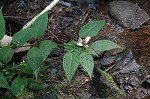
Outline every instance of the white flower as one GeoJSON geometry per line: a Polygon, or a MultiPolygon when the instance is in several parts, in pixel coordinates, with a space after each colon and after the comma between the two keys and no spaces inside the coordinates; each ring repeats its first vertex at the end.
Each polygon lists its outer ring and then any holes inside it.
{"type": "Polygon", "coordinates": [[[91,38],[91,37],[88,36],[84,39],[79,38],[77,44],[78,46],[89,47],[87,44],[91,38]]]}
{"type": "Polygon", "coordinates": [[[85,39],[85,43],[87,44],[91,38],[92,37],[87,36],[85,39]]]}

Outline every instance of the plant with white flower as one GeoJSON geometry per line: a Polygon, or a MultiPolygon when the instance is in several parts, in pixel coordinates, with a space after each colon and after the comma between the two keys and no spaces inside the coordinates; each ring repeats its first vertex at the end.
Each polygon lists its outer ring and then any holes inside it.
{"type": "Polygon", "coordinates": [[[88,48],[90,46],[87,45],[89,41],[91,38],[92,37],[87,36],[85,39],[79,38],[77,44],[79,46],[83,46],[84,48],[88,48]]]}
{"type": "Polygon", "coordinates": [[[105,51],[110,50],[116,48],[121,48],[121,47],[114,43],[108,40],[98,40],[94,42],[94,43],[89,46],[88,43],[91,38],[92,37],[96,36],[99,32],[102,27],[104,26],[105,22],[104,20],[101,20],[97,21],[91,21],[89,22],[85,25],[80,28],[79,33],[79,38],[77,42],[76,41],[72,41],[66,44],[66,46],[64,46],[67,51],[63,58],[63,66],[66,76],[70,82],[74,74],[77,69],[78,66],[81,65],[83,67],[90,77],[91,77],[94,68],[94,64],[93,55],[94,55],[99,56],[97,55],[96,55],[96,51],[105,51]]]}

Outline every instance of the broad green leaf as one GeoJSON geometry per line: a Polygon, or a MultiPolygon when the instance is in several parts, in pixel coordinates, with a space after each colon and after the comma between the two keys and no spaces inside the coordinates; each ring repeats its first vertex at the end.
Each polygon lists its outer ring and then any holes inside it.
{"type": "Polygon", "coordinates": [[[0,72],[0,86],[1,88],[5,88],[10,89],[10,86],[9,86],[7,81],[3,74],[0,72]]]}
{"type": "Polygon", "coordinates": [[[98,56],[97,52],[93,49],[92,48],[88,48],[87,50],[89,54],[90,52],[90,54],[98,57],[98,56]]]}
{"type": "Polygon", "coordinates": [[[13,44],[24,44],[24,43],[32,38],[31,33],[31,29],[30,28],[26,28],[26,29],[21,30],[18,32],[14,34],[12,41],[13,44]]]}
{"type": "Polygon", "coordinates": [[[13,55],[13,52],[10,47],[7,46],[5,47],[0,48],[0,62],[7,64],[11,59],[13,55]]]}
{"type": "Polygon", "coordinates": [[[5,25],[5,21],[2,13],[2,9],[0,9],[0,40],[4,37],[6,29],[5,25]]]}
{"type": "Polygon", "coordinates": [[[64,46],[64,47],[67,52],[75,51],[78,50],[76,51],[81,51],[83,49],[81,47],[77,46],[77,42],[76,41],[72,41],[68,43],[64,46]]]}
{"type": "Polygon", "coordinates": [[[25,66],[22,70],[23,70],[23,73],[29,74],[33,74],[33,71],[29,65],[25,66]]]}
{"type": "Polygon", "coordinates": [[[80,28],[79,33],[79,37],[82,38],[86,38],[88,36],[92,37],[97,35],[100,31],[103,26],[104,26],[105,22],[104,20],[99,20],[97,21],[91,21],[89,22],[85,25],[80,28]]]}
{"type": "Polygon", "coordinates": [[[23,78],[22,76],[23,83],[24,81],[24,87],[28,86],[27,85],[27,79],[25,75],[23,78]]]}
{"type": "Polygon", "coordinates": [[[27,60],[29,61],[27,61],[34,73],[37,79],[37,74],[39,73],[39,69],[43,61],[43,58],[41,52],[39,48],[34,47],[28,51],[27,56],[27,60]]]}
{"type": "Polygon", "coordinates": [[[46,83],[33,83],[31,87],[29,88],[31,88],[38,91],[38,90],[42,90],[45,89],[50,85],[46,83]]]}
{"type": "Polygon", "coordinates": [[[39,48],[41,52],[43,57],[43,62],[45,60],[50,53],[57,45],[51,41],[50,40],[46,40],[40,43],[40,47],[39,48]]]}
{"type": "Polygon", "coordinates": [[[14,79],[11,84],[11,91],[13,95],[17,97],[21,95],[25,87],[25,83],[23,78],[18,77],[14,79]]]}
{"type": "Polygon", "coordinates": [[[86,70],[90,77],[91,77],[94,67],[94,63],[93,58],[88,52],[85,51],[81,53],[80,58],[79,60],[82,67],[86,70]]]}
{"type": "Polygon", "coordinates": [[[33,34],[32,32],[32,36],[36,39],[42,36],[43,36],[43,35],[45,32],[47,27],[48,21],[48,14],[46,11],[45,13],[38,17],[35,21],[31,27],[33,34]]]}
{"type": "Polygon", "coordinates": [[[64,55],[63,60],[63,67],[66,75],[69,81],[71,81],[72,78],[75,72],[76,71],[79,64],[79,56],[80,52],[76,51],[72,52],[69,52],[64,55]]]}
{"type": "Polygon", "coordinates": [[[99,40],[95,42],[91,45],[92,48],[98,51],[105,51],[117,48],[122,48],[120,46],[113,42],[108,40],[99,40]]]}

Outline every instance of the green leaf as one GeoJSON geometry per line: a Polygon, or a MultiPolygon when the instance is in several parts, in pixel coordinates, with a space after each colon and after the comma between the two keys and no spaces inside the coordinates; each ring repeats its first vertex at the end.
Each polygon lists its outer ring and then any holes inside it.
{"type": "Polygon", "coordinates": [[[80,52],[82,51],[82,47],[77,46],[77,42],[76,41],[72,41],[66,44],[65,45],[64,47],[67,52],[77,51],[80,52]]]}
{"type": "Polygon", "coordinates": [[[11,59],[13,55],[13,52],[10,47],[7,46],[0,49],[0,62],[7,64],[11,59]]]}
{"type": "Polygon", "coordinates": [[[42,90],[45,89],[50,85],[46,83],[33,83],[31,87],[29,88],[31,88],[38,91],[38,90],[42,90]]]}
{"type": "Polygon", "coordinates": [[[14,79],[11,84],[11,91],[13,95],[17,97],[21,95],[25,87],[25,83],[23,78],[18,77],[14,79]]]}
{"type": "Polygon", "coordinates": [[[35,21],[31,27],[31,28],[33,32],[33,34],[32,34],[35,39],[39,38],[39,37],[43,36],[43,35],[45,32],[47,27],[48,21],[48,14],[46,11],[45,13],[38,17],[35,21]]]}
{"type": "Polygon", "coordinates": [[[87,52],[85,50],[82,54],[81,52],[80,59],[79,60],[82,67],[86,70],[90,77],[91,77],[94,67],[93,57],[87,52]]]}
{"type": "Polygon", "coordinates": [[[0,72],[0,87],[10,89],[10,86],[9,86],[7,81],[3,74],[0,72]]]}
{"type": "Polygon", "coordinates": [[[25,75],[23,78],[22,76],[23,83],[24,81],[24,87],[28,86],[27,85],[27,79],[25,75]]]}
{"type": "Polygon", "coordinates": [[[93,55],[97,57],[98,57],[98,56],[97,52],[93,49],[92,48],[88,48],[87,50],[89,54],[93,55]]]}
{"type": "Polygon", "coordinates": [[[39,48],[41,52],[43,57],[43,62],[45,60],[50,53],[57,45],[51,41],[50,40],[46,40],[40,43],[40,47],[39,48]]]}
{"type": "Polygon", "coordinates": [[[34,74],[33,71],[29,65],[25,66],[22,70],[23,70],[23,73],[30,74],[34,74]]]}
{"type": "Polygon", "coordinates": [[[86,38],[88,36],[92,37],[97,35],[103,26],[104,26],[105,22],[104,20],[100,20],[96,21],[91,21],[89,22],[85,25],[80,28],[79,33],[79,37],[82,38],[86,38]]]}
{"type": "Polygon", "coordinates": [[[36,77],[37,79],[37,74],[39,73],[39,69],[43,61],[43,58],[41,52],[39,48],[33,47],[33,48],[29,50],[27,54],[27,58],[28,60],[27,61],[34,73],[34,74],[36,77]]]}
{"type": "Polygon", "coordinates": [[[0,40],[4,37],[6,29],[5,25],[5,21],[2,13],[2,9],[0,9],[0,40]]]}
{"type": "Polygon", "coordinates": [[[99,40],[95,42],[91,45],[92,48],[98,51],[105,51],[117,48],[122,48],[120,46],[113,42],[108,40],[99,40]]]}
{"type": "Polygon", "coordinates": [[[18,32],[14,34],[12,41],[13,44],[24,44],[24,43],[32,38],[31,33],[31,29],[30,28],[26,28],[26,29],[21,30],[18,32]]]}
{"type": "Polygon", "coordinates": [[[69,81],[71,81],[72,78],[75,72],[76,71],[79,64],[79,52],[77,51],[73,52],[69,52],[64,55],[63,60],[63,67],[66,75],[69,81]]]}

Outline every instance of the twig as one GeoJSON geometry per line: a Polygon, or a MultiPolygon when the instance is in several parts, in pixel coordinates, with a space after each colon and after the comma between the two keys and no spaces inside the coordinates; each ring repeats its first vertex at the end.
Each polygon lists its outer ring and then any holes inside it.
{"type": "Polygon", "coordinates": [[[24,28],[22,29],[25,29],[31,26],[36,19],[41,15],[46,12],[52,9],[59,1],[60,0],[54,0],[49,4],[51,5],[49,5],[42,11],[30,21],[22,27],[24,28]]]}
{"type": "Polygon", "coordinates": [[[115,65],[115,64],[105,70],[105,72],[107,72],[112,69],[115,65]]]}
{"type": "Polygon", "coordinates": [[[88,11],[82,20],[81,24],[82,23],[83,24],[85,20],[88,16],[90,12],[89,13],[88,11]]]}

